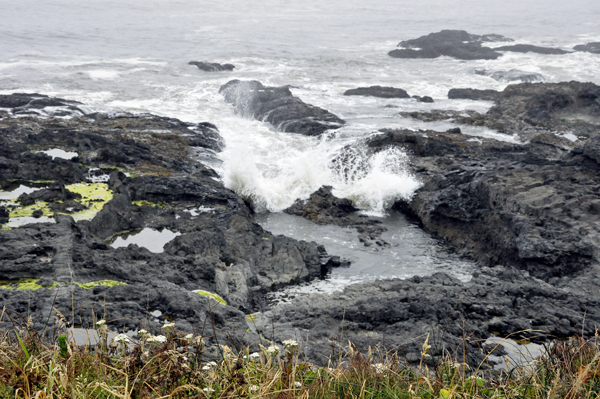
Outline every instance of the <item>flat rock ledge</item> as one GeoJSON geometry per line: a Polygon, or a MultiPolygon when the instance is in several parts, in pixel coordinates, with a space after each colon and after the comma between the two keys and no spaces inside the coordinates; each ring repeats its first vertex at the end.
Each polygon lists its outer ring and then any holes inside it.
{"type": "Polygon", "coordinates": [[[288,87],[268,87],[257,81],[248,81],[232,80],[221,87],[219,91],[224,96],[225,101],[233,105],[237,113],[245,117],[252,118],[270,123],[276,129],[283,132],[297,133],[312,136],[319,135],[328,130],[340,128],[345,124],[344,120],[324,109],[305,103],[293,95],[288,87]]]}

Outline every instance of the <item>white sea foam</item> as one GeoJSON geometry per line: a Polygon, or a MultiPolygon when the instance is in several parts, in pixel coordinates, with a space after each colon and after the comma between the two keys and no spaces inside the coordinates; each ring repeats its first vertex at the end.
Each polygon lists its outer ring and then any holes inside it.
{"type": "Polygon", "coordinates": [[[120,75],[119,71],[103,69],[97,69],[95,70],[91,70],[87,72],[92,80],[111,80],[116,78],[120,75]]]}

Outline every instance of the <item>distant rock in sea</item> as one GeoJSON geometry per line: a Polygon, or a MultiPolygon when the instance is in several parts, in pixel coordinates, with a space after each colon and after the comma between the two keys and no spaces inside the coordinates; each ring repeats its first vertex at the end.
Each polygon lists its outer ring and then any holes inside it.
{"type": "Polygon", "coordinates": [[[187,64],[194,65],[200,69],[207,72],[211,72],[232,71],[236,67],[231,64],[225,64],[213,63],[197,61],[191,61],[187,64]]]}
{"type": "Polygon", "coordinates": [[[502,55],[493,49],[482,46],[482,42],[513,41],[503,36],[494,34],[482,35],[474,35],[462,30],[442,30],[442,31],[417,38],[400,42],[398,46],[402,48],[387,53],[392,57],[397,58],[417,59],[419,58],[423,59],[436,58],[442,56],[447,56],[464,60],[491,59],[496,59],[502,55]]]}
{"type": "Polygon", "coordinates": [[[516,45],[497,47],[493,50],[500,51],[507,51],[523,53],[531,52],[534,53],[552,55],[561,55],[568,54],[569,52],[561,49],[555,48],[550,48],[531,45],[523,44],[518,44],[516,45]]]}
{"type": "Polygon", "coordinates": [[[579,51],[592,53],[596,54],[600,54],[600,42],[592,42],[584,45],[578,45],[574,47],[574,50],[579,51]]]}
{"type": "Polygon", "coordinates": [[[499,92],[495,90],[484,90],[465,88],[453,88],[448,93],[448,99],[464,99],[477,100],[494,101],[497,99],[499,92]]]}
{"type": "Polygon", "coordinates": [[[344,94],[346,96],[356,95],[361,96],[367,96],[383,98],[410,98],[409,94],[405,90],[398,88],[391,87],[373,86],[368,87],[360,87],[355,89],[351,89],[347,90],[344,94]]]}

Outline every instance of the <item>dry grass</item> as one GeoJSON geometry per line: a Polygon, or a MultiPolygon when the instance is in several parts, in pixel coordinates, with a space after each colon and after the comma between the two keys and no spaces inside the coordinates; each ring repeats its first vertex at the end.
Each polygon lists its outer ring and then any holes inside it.
{"type": "MultiPolygon", "coordinates": [[[[221,347],[220,359],[206,359],[203,337],[180,333],[174,325],[163,328],[164,339],[146,334],[139,340],[117,342],[121,338],[107,339],[107,326],[100,323],[97,330],[102,340],[95,346],[77,346],[66,340],[64,324],[59,323],[57,342],[45,341],[27,325],[15,326],[14,331],[4,331],[0,337],[0,397],[39,398],[270,398],[282,399],[303,398],[542,398],[600,398],[600,355],[597,338],[590,341],[579,338],[553,344],[541,358],[507,371],[487,373],[470,370],[468,366],[448,357],[431,370],[425,366],[410,366],[393,353],[374,356],[362,354],[349,345],[342,363],[333,368],[315,366],[300,359],[298,345],[293,341],[285,341],[283,346],[262,347],[258,352],[250,353],[247,349],[237,352],[226,346],[221,347]]],[[[422,357],[427,356],[428,344],[424,342],[422,357]]]]}

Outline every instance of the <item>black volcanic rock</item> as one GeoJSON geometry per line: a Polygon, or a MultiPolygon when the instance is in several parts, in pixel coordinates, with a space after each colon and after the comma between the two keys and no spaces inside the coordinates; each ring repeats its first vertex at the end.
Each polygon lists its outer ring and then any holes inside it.
{"type": "Polygon", "coordinates": [[[574,47],[574,50],[579,51],[592,53],[596,54],[600,54],[600,42],[592,42],[584,45],[578,45],[574,47]]]}
{"type": "Polygon", "coordinates": [[[199,69],[207,72],[211,72],[232,71],[236,67],[231,64],[225,64],[213,63],[197,61],[191,61],[187,64],[196,66],[199,69]]]}
{"type": "Polygon", "coordinates": [[[404,90],[399,88],[390,87],[374,86],[368,87],[363,87],[352,89],[347,90],[344,94],[346,96],[356,95],[363,96],[369,96],[383,98],[410,98],[409,94],[404,90]]]}
{"type": "Polygon", "coordinates": [[[385,353],[389,351],[399,352],[400,357],[413,364],[420,363],[423,343],[428,336],[431,347],[430,358],[424,358],[425,364],[435,364],[449,353],[452,358],[464,359],[472,367],[491,367],[483,360],[489,349],[481,344],[494,333],[504,337],[513,333],[513,339],[531,339],[537,342],[553,337],[568,337],[579,334],[593,338],[596,326],[600,321],[599,301],[572,294],[529,276],[526,272],[499,266],[494,268],[483,268],[476,273],[471,281],[464,283],[444,273],[437,273],[431,276],[391,280],[349,286],[342,292],[298,298],[276,307],[265,314],[266,326],[273,327],[275,336],[293,338],[306,343],[303,349],[308,357],[319,363],[325,363],[331,357],[335,357],[346,349],[350,340],[358,350],[368,353],[370,347],[377,347],[385,353]]]}
{"type": "MultiPolygon", "coordinates": [[[[18,201],[0,208],[0,224],[8,222],[12,207],[42,201],[49,203],[51,223],[43,219],[16,228],[0,230],[0,280],[16,282],[23,279],[40,279],[41,288],[34,290],[0,289],[0,300],[8,313],[17,318],[30,316],[34,328],[43,331],[46,320],[58,310],[65,315],[68,323],[89,326],[97,319],[106,318],[111,329],[133,330],[143,327],[157,334],[166,319],[173,320],[181,331],[198,332],[205,328],[209,344],[231,340],[243,345],[255,342],[259,337],[248,332],[244,314],[265,306],[266,293],[288,285],[320,278],[329,258],[324,249],[316,244],[273,235],[253,222],[252,213],[242,198],[216,181],[217,173],[199,161],[196,155],[199,148],[211,153],[223,147],[216,127],[209,123],[194,124],[152,115],[106,114],[99,113],[65,119],[19,116],[8,111],[2,119],[0,130],[0,188],[11,188],[20,184],[51,180],[47,187],[19,197],[18,201]],[[91,220],[74,220],[72,213],[83,209],[79,195],[66,189],[64,184],[85,183],[104,174],[113,196],[91,220]],[[134,233],[142,229],[169,230],[180,234],[161,248],[148,247],[156,251],[135,245],[113,249],[110,240],[125,232],[134,233]],[[61,148],[79,153],[77,162],[36,153],[40,146],[61,148]],[[128,285],[102,286],[86,289],[71,283],[91,283],[109,279],[128,285]],[[228,304],[221,305],[194,290],[204,290],[221,296],[228,304]],[[147,313],[158,309],[163,315],[158,318],[147,313]]],[[[31,105],[30,95],[2,96],[2,102],[24,109],[31,105]]],[[[7,318],[0,320],[0,329],[7,330],[11,325],[7,318]]],[[[49,103],[59,100],[34,94],[49,103]]]]}
{"type": "Polygon", "coordinates": [[[484,90],[465,88],[455,88],[448,91],[448,99],[465,99],[476,100],[495,101],[498,96],[499,92],[495,90],[484,90]]]}
{"type": "Polygon", "coordinates": [[[515,133],[524,141],[528,140],[542,132],[561,132],[573,134],[581,138],[596,137],[600,131],[600,87],[592,83],[572,82],[555,83],[526,83],[510,85],[497,95],[494,106],[485,114],[469,110],[460,112],[451,110],[438,110],[411,112],[400,112],[402,116],[413,118],[428,122],[442,120],[451,120],[457,123],[478,126],[484,126],[497,131],[515,133]]]}
{"type": "Polygon", "coordinates": [[[555,48],[550,48],[524,44],[516,44],[518,45],[503,46],[494,48],[495,51],[506,51],[524,53],[530,52],[534,53],[550,55],[562,55],[567,54],[570,52],[561,49],[555,48]]]}
{"type": "Polygon", "coordinates": [[[415,99],[419,102],[426,103],[432,103],[435,101],[429,96],[418,96],[414,96],[411,97],[415,99]]]}
{"type": "Polygon", "coordinates": [[[496,59],[502,55],[493,49],[481,45],[482,42],[491,41],[509,41],[511,40],[499,35],[474,35],[462,30],[442,30],[442,31],[417,38],[400,42],[398,46],[403,48],[394,50],[388,53],[391,57],[398,58],[436,58],[442,56],[447,56],[464,60],[489,59],[496,59]]]}
{"type": "Polygon", "coordinates": [[[257,81],[248,81],[232,80],[221,87],[219,91],[225,97],[225,101],[233,105],[237,113],[243,116],[265,121],[273,125],[276,129],[284,132],[297,133],[311,136],[318,135],[330,129],[338,129],[346,122],[328,111],[318,107],[307,104],[293,95],[288,87],[268,87],[257,81]]]}

